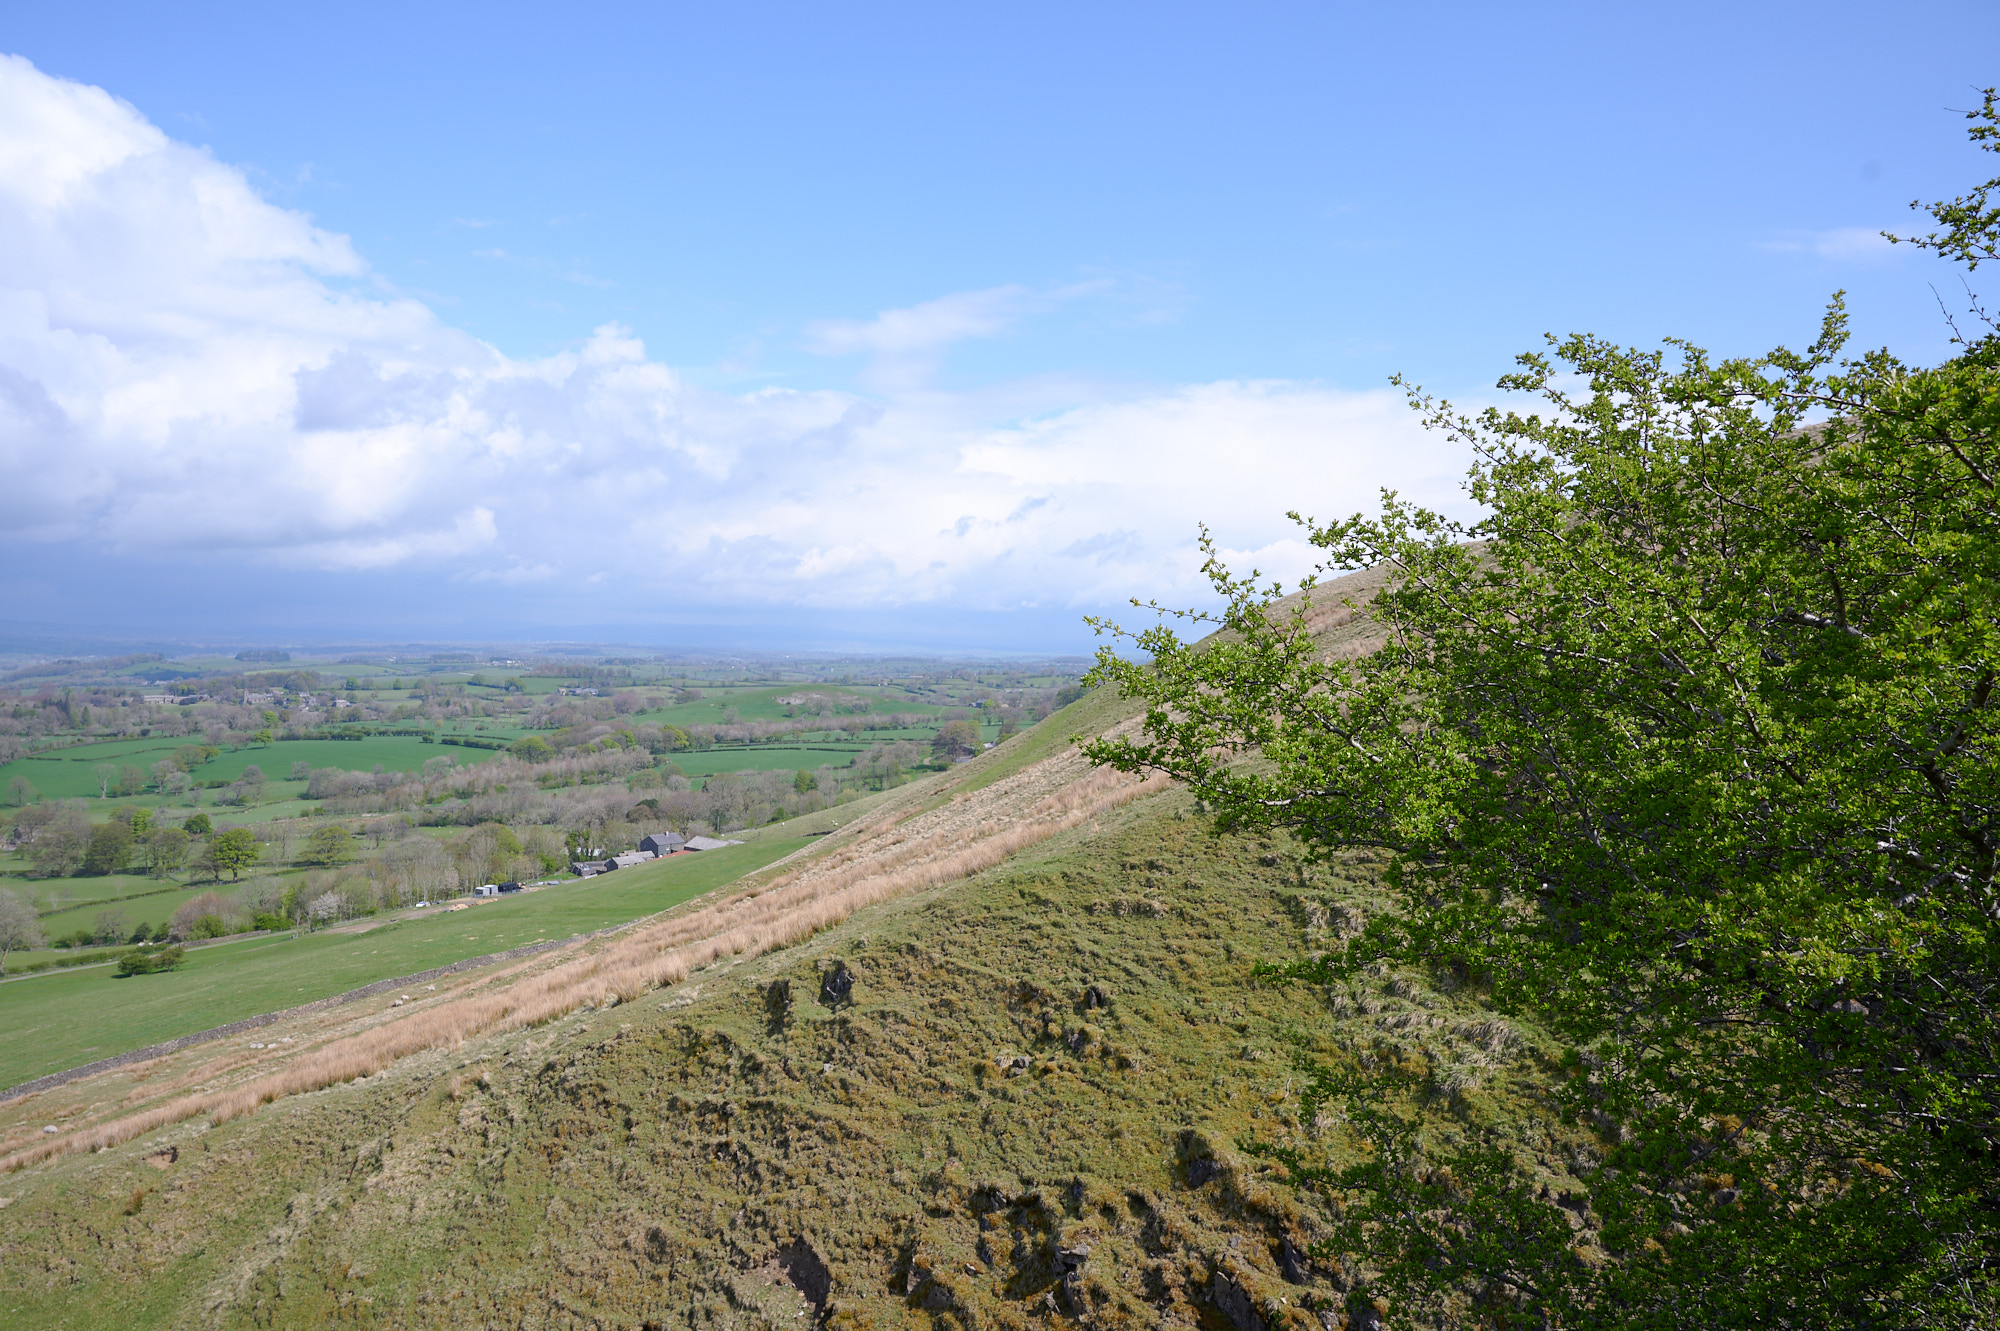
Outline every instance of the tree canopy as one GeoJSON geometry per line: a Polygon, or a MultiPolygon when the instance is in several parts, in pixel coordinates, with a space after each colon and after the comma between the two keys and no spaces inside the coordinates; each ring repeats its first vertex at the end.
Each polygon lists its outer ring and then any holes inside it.
{"type": "Polygon", "coordinates": [[[0,889],[0,973],[4,973],[5,956],[11,951],[38,948],[44,944],[43,932],[32,905],[10,891],[0,889]]]}
{"type": "Polygon", "coordinates": [[[327,824],[314,830],[307,839],[305,852],[301,858],[303,863],[325,867],[334,867],[353,859],[357,846],[356,838],[347,828],[338,824],[327,824]]]}
{"type": "MultiPolygon", "coordinates": [[[[1486,517],[1463,524],[1386,495],[1379,514],[1305,526],[1329,569],[1380,569],[1388,581],[1365,606],[1384,641],[1360,658],[1328,654],[1313,636],[1312,602],[1231,574],[1209,548],[1208,573],[1224,602],[1206,642],[1182,641],[1171,617],[1131,637],[1148,661],[1102,650],[1094,674],[1149,704],[1142,733],[1091,745],[1097,762],[1170,772],[1196,789],[1224,827],[1286,827],[1318,855],[1357,845],[1385,849],[1402,906],[1332,955],[1284,968],[1295,977],[1334,983],[1378,962],[1422,966],[1550,1029],[1569,1045],[1559,1105],[1606,1137],[1583,1222],[1525,1192],[1516,1162],[1481,1144],[1419,1150],[1419,1099],[1352,1067],[1315,1068],[1307,1106],[1337,1096],[1348,1112],[1339,1159],[1289,1154],[1298,1178],[1347,1198],[1348,1240],[1409,1297],[1453,1302],[1475,1321],[1563,1326],[1980,1326],[2000,1318],[2000,762],[1994,689],[2000,658],[2000,336],[1959,337],[1959,354],[1936,368],[1908,367],[1883,351],[1844,359],[1847,320],[1837,298],[1808,349],[1721,361],[1684,342],[1644,352],[1577,335],[1523,358],[1500,386],[1538,400],[1533,409],[1465,415],[1413,391],[1412,402],[1473,457],[1467,489],[1486,517]]],[[[1991,186],[1931,210],[1944,229],[1918,242],[1963,261],[1990,256],[2000,212],[1984,204],[1991,186]]],[[[1974,135],[2000,149],[1990,92],[1974,135]]]]}
{"type": "Polygon", "coordinates": [[[933,738],[931,746],[934,758],[945,761],[978,752],[981,744],[979,729],[970,721],[956,718],[941,725],[933,738]]]}
{"type": "Polygon", "coordinates": [[[263,848],[249,828],[231,828],[213,836],[202,853],[215,877],[219,877],[221,872],[227,871],[232,879],[239,877],[243,869],[248,868],[262,858],[263,848]]]}

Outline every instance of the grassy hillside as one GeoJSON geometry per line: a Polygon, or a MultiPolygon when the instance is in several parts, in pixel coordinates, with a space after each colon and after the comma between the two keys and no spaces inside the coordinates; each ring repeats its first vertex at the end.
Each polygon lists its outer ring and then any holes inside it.
{"type": "MultiPolygon", "coordinates": [[[[55,971],[0,983],[0,1088],[120,1052],[456,961],[618,924],[689,900],[807,844],[803,838],[772,838],[719,851],[678,856],[611,874],[488,901],[464,911],[429,910],[358,932],[340,929],[304,935],[279,935],[190,951],[182,968],[168,973],[120,979],[107,966],[55,971]]],[[[179,902],[169,894],[151,901],[179,902]]]]}
{"type": "MultiPolygon", "coordinates": [[[[1549,1067],[1534,1035],[1397,974],[1336,994],[1258,984],[1252,963],[1313,948],[1382,904],[1366,860],[1306,873],[1283,841],[1219,837],[1172,792],[1098,815],[986,872],[869,908],[794,947],[719,962],[633,1001],[406,1059],[384,1073],[213,1127],[193,1119],[112,1148],[7,1175],[0,1326],[606,1326],[783,1326],[822,1316],[835,1326],[1318,1325],[1366,1306],[1354,1270],[1300,1261],[1331,1216],[1238,1148],[1243,1141],[1332,1140],[1297,1119],[1293,1055],[1400,1060],[1437,1088],[1448,1132],[1495,1133],[1558,1190],[1585,1143],[1530,1129],[1549,1067]],[[855,976],[848,1002],[823,1005],[820,988],[837,963],[855,976]]],[[[5,1113],[10,1146],[37,1114],[89,1113],[55,1096],[5,1113]]]]}
{"type": "MultiPolygon", "coordinates": [[[[1300,1122],[1298,1057],[1402,1066],[1435,1110],[1438,1137],[1511,1144],[1530,1178],[1562,1195],[1597,1147],[1587,1136],[1547,1126],[1552,1052],[1540,1037],[1414,975],[1383,971],[1336,993],[1259,982],[1254,963],[1326,947],[1387,903],[1366,856],[1308,869],[1284,839],[1217,835],[1186,794],[1087,770],[1068,741],[1130,721],[1131,706],[1101,690],[973,763],[785,827],[829,834],[784,865],[543,969],[470,981],[401,1015],[386,1007],[292,1026],[299,1044],[191,1053],[0,1107],[0,1151],[26,1167],[0,1177],[0,1326],[750,1327],[1307,1326],[1377,1327],[1384,1312],[1351,1262],[1306,1256],[1336,1218],[1332,1201],[1296,1191],[1246,1147],[1260,1142],[1349,1151],[1338,1121],[1300,1122]]],[[[1315,613],[1336,646],[1367,631],[1344,612],[1315,613]]],[[[739,853],[783,850],[772,828],[739,853]]]]}

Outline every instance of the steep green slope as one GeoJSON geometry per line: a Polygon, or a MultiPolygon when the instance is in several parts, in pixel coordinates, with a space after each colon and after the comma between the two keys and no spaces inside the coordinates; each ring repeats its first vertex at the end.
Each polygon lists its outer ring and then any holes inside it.
{"type": "Polygon", "coordinates": [[[1313,1141],[1321,1127],[1297,1124],[1295,1048],[1329,1059],[1396,1059],[1428,1078],[1451,1132],[1491,1132],[1520,1145],[1525,1168],[1560,1190],[1581,1145],[1536,1129],[1549,1067],[1533,1036],[1395,974],[1342,994],[1272,989],[1253,980],[1253,961],[1312,948],[1382,905],[1366,862],[1303,874],[1283,842],[1214,836],[1181,794],[1129,804],[974,878],[869,909],[799,947],[716,966],[632,1003],[408,1061],[367,1081],[285,1102],[215,1129],[191,1122],[107,1151],[0,1177],[0,1326],[706,1327],[799,1325],[814,1315],[841,1326],[1202,1325],[1373,1325],[1358,1271],[1299,1257],[1330,1223],[1327,1204],[1299,1196],[1235,1147],[1241,1139],[1313,1141]],[[852,969],[848,1002],[818,1001],[836,964],[852,969]]]}

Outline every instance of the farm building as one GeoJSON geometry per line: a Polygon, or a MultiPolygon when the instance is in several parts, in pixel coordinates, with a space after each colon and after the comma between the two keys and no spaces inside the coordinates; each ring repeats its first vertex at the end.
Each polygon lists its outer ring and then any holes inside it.
{"type": "Polygon", "coordinates": [[[684,848],[688,844],[679,834],[670,832],[647,835],[639,841],[639,849],[663,856],[674,853],[684,848]]]}
{"type": "Polygon", "coordinates": [[[608,872],[618,869],[630,867],[657,858],[652,851],[636,850],[611,856],[602,861],[603,871],[608,872]]]}
{"type": "Polygon", "coordinates": [[[729,846],[745,844],[737,840],[723,840],[702,836],[697,836],[685,842],[685,849],[692,851],[705,851],[719,849],[729,846]]]}

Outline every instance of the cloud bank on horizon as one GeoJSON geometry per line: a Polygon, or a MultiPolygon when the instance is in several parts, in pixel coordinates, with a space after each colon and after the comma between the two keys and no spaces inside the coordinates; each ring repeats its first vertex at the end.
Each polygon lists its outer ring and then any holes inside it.
{"type": "Polygon", "coordinates": [[[54,559],[73,549],[144,559],[232,559],[308,573],[376,570],[429,586],[560,589],[593,602],[595,620],[663,594],[694,604],[880,610],[944,603],[965,610],[1103,606],[1131,596],[1197,596],[1196,523],[1207,521],[1241,561],[1294,577],[1311,563],[1284,509],[1331,514],[1369,505],[1384,484],[1431,502],[1450,502],[1457,468],[1391,390],[1345,392],[1314,383],[1225,381],[1137,389],[1044,380],[944,389],[935,372],[953,344],[1017,329],[1050,302],[1091,299],[1090,284],[1047,293],[1016,286],[958,293],[865,319],[827,319],[798,331],[805,347],[862,361],[853,390],[717,392],[652,359],[630,330],[600,326],[571,351],[532,360],[508,357],[379,282],[348,240],[262,198],[241,171],[169,136],[106,90],[49,77],[20,57],[0,57],[0,469],[0,528],[54,559]]]}

